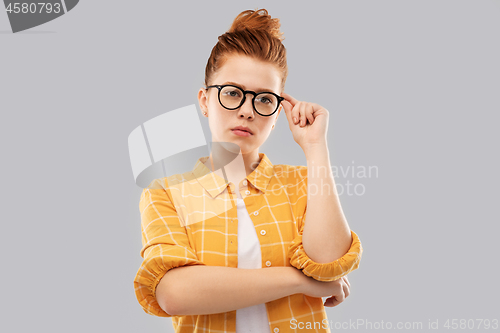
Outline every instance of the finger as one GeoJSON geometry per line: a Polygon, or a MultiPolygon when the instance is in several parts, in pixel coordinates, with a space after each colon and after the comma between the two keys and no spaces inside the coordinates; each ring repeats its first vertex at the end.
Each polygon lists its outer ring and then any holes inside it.
{"type": "Polygon", "coordinates": [[[335,305],[335,301],[336,303],[335,297],[331,296],[333,297],[330,297],[325,301],[324,306],[329,307],[334,307],[336,305],[341,304],[337,302],[335,305]]]}
{"type": "Polygon", "coordinates": [[[343,300],[335,296],[332,296],[325,301],[324,306],[330,307],[334,307],[338,305],[343,302],[343,300]]]}
{"type": "Polygon", "coordinates": [[[311,104],[307,104],[306,109],[306,117],[309,122],[309,124],[313,124],[315,118],[314,115],[314,106],[311,104]]]}
{"type": "Polygon", "coordinates": [[[287,101],[282,101],[282,103],[281,103],[285,111],[286,118],[287,118],[290,128],[292,128],[292,126],[294,123],[292,119],[292,112],[293,106],[287,101]]]}
{"type": "Polygon", "coordinates": [[[345,300],[345,296],[343,288],[342,288],[338,295],[335,295],[335,299],[340,303],[344,301],[345,300]]]}
{"type": "Polygon", "coordinates": [[[343,300],[339,300],[335,297],[332,302],[332,307],[334,307],[338,305],[343,302],[343,300]]]}
{"type": "Polygon", "coordinates": [[[303,127],[305,126],[307,122],[306,113],[306,107],[307,107],[306,103],[300,103],[299,114],[300,114],[299,118],[300,122],[300,126],[303,127]]]}
{"type": "Polygon", "coordinates": [[[292,113],[291,113],[294,125],[295,124],[300,124],[300,108],[302,103],[300,101],[295,104],[292,110],[292,113]]]}
{"type": "Polygon", "coordinates": [[[351,288],[350,283],[348,279],[347,275],[343,277],[343,278],[345,282],[349,287],[350,289],[350,286],[351,288]]]}
{"type": "Polygon", "coordinates": [[[315,111],[317,111],[321,109],[322,109],[324,108],[320,105],[316,103],[310,103],[313,107],[315,111]]]}
{"type": "Polygon", "coordinates": [[[350,288],[348,284],[344,283],[343,284],[343,291],[346,299],[350,294],[350,288]]]}
{"type": "Polygon", "coordinates": [[[288,101],[284,100],[281,103],[281,104],[283,107],[286,113],[291,112],[291,111],[293,107],[288,101]]]}
{"type": "Polygon", "coordinates": [[[295,99],[295,98],[288,94],[283,92],[281,95],[293,106],[295,106],[299,101],[295,99]]]}

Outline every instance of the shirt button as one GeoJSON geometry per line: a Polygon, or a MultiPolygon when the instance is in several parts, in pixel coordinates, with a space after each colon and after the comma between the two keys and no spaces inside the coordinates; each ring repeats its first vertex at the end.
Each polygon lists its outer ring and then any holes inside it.
{"type": "Polygon", "coordinates": [[[258,211],[255,211],[254,214],[256,216],[259,214],[258,211]]]}
{"type": "Polygon", "coordinates": [[[264,230],[262,230],[260,231],[261,235],[265,235],[266,233],[266,231],[264,230]]]}
{"type": "Polygon", "coordinates": [[[243,183],[244,186],[248,185],[247,184],[247,180],[244,180],[243,183]]]}
{"type": "Polygon", "coordinates": [[[231,219],[232,224],[234,221],[234,219],[231,219]]]}
{"type": "Polygon", "coordinates": [[[280,332],[279,331],[279,328],[277,327],[275,327],[273,331],[276,333],[280,332]]]}
{"type": "Polygon", "coordinates": [[[271,262],[270,261],[266,261],[266,266],[269,266],[267,267],[271,266],[271,262]]]}
{"type": "Polygon", "coordinates": [[[245,193],[247,195],[249,195],[251,192],[248,190],[246,190],[245,193]]]}

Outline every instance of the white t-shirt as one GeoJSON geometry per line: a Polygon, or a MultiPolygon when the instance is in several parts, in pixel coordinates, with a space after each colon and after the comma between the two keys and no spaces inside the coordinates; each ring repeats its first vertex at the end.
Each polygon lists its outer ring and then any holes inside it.
{"type": "MultiPolygon", "coordinates": [[[[243,199],[237,198],[238,234],[238,268],[251,269],[258,269],[262,268],[260,243],[253,223],[248,213],[243,199]]],[[[270,333],[269,323],[265,303],[264,303],[236,310],[236,333],[270,333]]]]}

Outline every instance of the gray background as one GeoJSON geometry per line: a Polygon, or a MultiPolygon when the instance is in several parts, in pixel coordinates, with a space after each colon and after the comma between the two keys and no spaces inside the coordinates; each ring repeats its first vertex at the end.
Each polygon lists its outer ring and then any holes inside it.
{"type": "MultiPolygon", "coordinates": [[[[318,103],[330,110],[329,144],[332,164],[340,168],[377,166],[378,174],[368,178],[337,176],[337,184],[363,184],[364,195],[341,195],[341,202],[351,228],[360,236],[365,250],[359,270],[350,274],[351,296],[340,306],[326,309],[331,322],[365,320],[374,323],[423,322],[425,332],[429,321],[439,320],[441,330],[446,319],[498,319],[498,253],[499,214],[496,205],[499,198],[498,122],[500,77],[500,1],[358,1],[354,2],[225,1],[182,2],[105,0],[80,2],[69,14],[25,32],[12,35],[5,11],[0,12],[1,173],[2,259],[1,332],[173,332],[171,319],[146,315],[135,298],[133,280],[142,259],[138,204],[141,190],[133,181],[126,138],[135,127],[158,115],[196,102],[210,50],[241,10],[265,7],[282,22],[290,70],[285,91],[298,99],[318,103]]],[[[283,113],[276,128],[262,149],[274,163],[305,165],[304,153],[293,140],[283,113]]],[[[362,325],[357,331],[375,331],[362,325]]]]}

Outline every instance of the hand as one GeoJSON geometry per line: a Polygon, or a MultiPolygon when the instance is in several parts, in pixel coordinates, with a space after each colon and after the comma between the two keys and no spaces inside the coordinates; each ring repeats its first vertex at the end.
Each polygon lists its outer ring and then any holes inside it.
{"type": "Polygon", "coordinates": [[[333,295],[326,300],[324,304],[324,306],[329,307],[334,307],[341,303],[349,296],[350,292],[350,284],[347,278],[347,276],[345,276],[335,281],[339,281],[342,285],[344,296],[343,298],[333,295]],[[342,281],[339,280],[344,280],[342,281]]]}
{"type": "Polygon", "coordinates": [[[322,144],[327,142],[327,133],[329,114],[327,110],[321,106],[315,103],[300,101],[285,93],[281,94],[285,99],[282,103],[291,130],[295,141],[303,150],[308,146],[312,144],[322,144]]]}
{"type": "Polygon", "coordinates": [[[350,293],[350,284],[346,275],[334,281],[328,282],[319,281],[305,275],[301,271],[302,277],[302,282],[300,285],[301,290],[300,292],[306,295],[313,297],[326,297],[331,296],[325,301],[324,306],[331,307],[336,306],[344,301],[346,297],[348,297],[350,293]]]}

